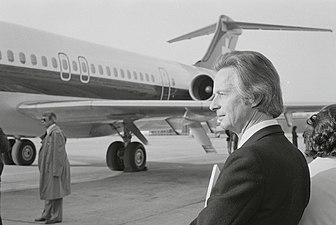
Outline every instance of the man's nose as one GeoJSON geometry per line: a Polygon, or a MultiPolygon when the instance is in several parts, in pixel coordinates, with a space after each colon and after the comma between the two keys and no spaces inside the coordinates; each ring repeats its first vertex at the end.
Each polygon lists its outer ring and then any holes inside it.
{"type": "Polygon", "coordinates": [[[220,107],[217,102],[216,97],[215,95],[215,97],[212,101],[209,108],[211,111],[218,111],[216,110],[220,109],[220,107]]]}

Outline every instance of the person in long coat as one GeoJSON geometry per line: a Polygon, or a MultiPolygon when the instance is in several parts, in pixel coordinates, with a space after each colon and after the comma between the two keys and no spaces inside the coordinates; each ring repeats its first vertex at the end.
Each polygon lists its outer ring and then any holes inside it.
{"type": "Polygon", "coordinates": [[[46,129],[46,133],[41,137],[42,141],[42,145],[39,152],[38,162],[38,166],[40,173],[39,185],[40,199],[45,201],[45,206],[41,217],[34,220],[36,221],[46,221],[46,224],[50,224],[62,222],[63,206],[63,198],[71,193],[70,178],[70,166],[65,148],[66,138],[62,130],[55,124],[56,116],[54,113],[45,113],[41,120],[46,129]]]}

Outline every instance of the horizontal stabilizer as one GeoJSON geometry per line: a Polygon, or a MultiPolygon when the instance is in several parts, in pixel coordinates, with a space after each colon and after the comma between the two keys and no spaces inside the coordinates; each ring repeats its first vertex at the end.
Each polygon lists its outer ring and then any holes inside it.
{"type": "Polygon", "coordinates": [[[218,25],[222,25],[222,31],[226,31],[236,29],[259,30],[268,30],[291,31],[313,31],[328,32],[332,32],[332,30],[331,29],[319,28],[308,27],[294,26],[280,25],[270,24],[256,23],[242,22],[234,21],[230,18],[224,15],[223,14],[220,18],[220,23],[222,24],[212,24],[203,28],[197,30],[186,34],[175,38],[168,41],[170,43],[171,43],[188,39],[190,39],[201,36],[206,35],[208,35],[215,32],[218,25]]]}
{"type": "Polygon", "coordinates": [[[171,43],[184,40],[187,39],[189,39],[200,36],[207,35],[214,33],[216,29],[216,24],[213,24],[208,26],[192,32],[178,37],[170,40],[169,39],[168,43],[171,43]]]}
{"type": "Polygon", "coordinates": [[[297,26],[277,25],[271,24],[251,23],[243,22],[229,21],[225,21],[227,22],[223,22],[228,26],[230,26],[235,27],[233,26],[238,26],[237,28],[245,29],[250,30],[269,30],[296,31],[305,31],[328,32],[332,32],[332,30],[330,29],[321,28],[305,27],[297,26]]]}

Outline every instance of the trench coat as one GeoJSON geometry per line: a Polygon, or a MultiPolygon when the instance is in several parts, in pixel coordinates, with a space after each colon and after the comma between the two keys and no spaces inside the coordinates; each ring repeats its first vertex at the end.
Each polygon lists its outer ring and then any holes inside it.
{"type": "Polygon", "coordinates": [[[56,125],[50,129],[50,133],[42,137],[42,145],[39,152],[38,166],[40,173],[39,185],[40,197],[41,200],[49,200],[63,198],[71,193],[70,178],[70,166],[65,148],[66,138],[64,134],[60,128],[56,125]]]}

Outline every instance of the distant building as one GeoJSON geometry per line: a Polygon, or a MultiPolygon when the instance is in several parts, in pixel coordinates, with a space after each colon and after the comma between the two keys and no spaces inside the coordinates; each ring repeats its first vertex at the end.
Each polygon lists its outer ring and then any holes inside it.
{"type": "MultiPolygon", "coordinates": [[[[149,136],[162,136],[177,135],[174,131],[173,129],[167,129],[163,130],[155,130],[149,131],[149,136]]],[[[190,132],[187,126],[184,126],[182,130],[178,131],[178,134],[181,135],[189,135],[190,133],[190,132]]]]}

